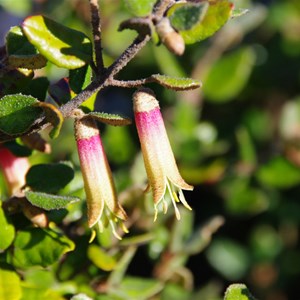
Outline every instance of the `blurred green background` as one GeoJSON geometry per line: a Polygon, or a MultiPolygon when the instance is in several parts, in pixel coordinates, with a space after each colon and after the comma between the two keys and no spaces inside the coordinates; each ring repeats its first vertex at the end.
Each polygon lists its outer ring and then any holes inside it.
{"type": "MultiPolygon", "coordinates": [[[[210,219],[223,216],[225,224],[216,232],[207,248],[199,253],[198,249],[187,260],[187,268],[194,276],[195,293],[192,299],[220,299],[225,287],[232,282],[245,282],[257,299],[276,300],[300,299],[300,244],[299,239],[300,203],[300,0],[257,1],[235,0],[236,7],[250,9],[246,15],[230,21],[213,37],[203,42],[188,46],[183,56],[178,58],[168,52],[164,46],[157,46],[150,42],[120,75],[119,79],[138,79],[157,73],[183,77],[188,76],[203,81],[202,90],[176,93],[156,85],[151,85],[161,104],[170,140],[182,174],[188,183],[195,185],[195,191],[184,194],[194,211],[181,221],[172,228],[177,236],[190,236],[183,229],[193,227],[194,232],[210,219]]],[[[83,31],[90,37],[88,1],[80,0],[0,0],[0,31],[2,44],[9,28],[20,23],[26,15],[42,13],[67,26],[83,31]]],[[[135,126],[121,127],[102,127],[102,134],[106,151],[112,167],[119,192],[144,182],[145,178],[135,126]]],[[[130,17],[122,1],[114,0],[100,1],[102,17],[103,45],[107,67],[132,41],[136,33],[129,30],[117,32],[120,22],[130,17]]],[[[150,277],[155,262],[161,253],[168,235],[159,225],[148,227],[157,242],[140,247],[129,267],[128,273],[135,276],[150,277]]],[[[30,162],[36,163],[71,159],[78,171],[78,159],[71,124],[66,122],[61,137],[51,142],[53,152],[50,156],[34,153],[30,162]]],[[[110,88],[98,95],[96,109],[103,111],[121,113],[132,117],[131,98],[133,89],[110,88]]],[[[68,73],[48,63],[46,68],[39,71],[41,75],[46,74],[53,83],[68,73]]],[[[78,195],[84,199],[80,175],[77,171],[76,178],[64,192],[78,195]]],[[[189,299],[180,288],[171,286],[162,299],[189,299]]],[[[66,218],[69,227],[82,217],[81,204],[70,210],[66,218]]],[[[64,270],[61,281],[69,277],[69,273],[79,272],[74,266],[75,270],[64,270]]],[[[1,189],[5,195],[4,179],[0,178],[1,189]]],[[[87,243],[88,239],[83,235],[81,243],[87,243]]],[[[137,232],[145,225],[139,224],[137,232]]],[[[97,273],[94,269],[89,274],[97,273]]]]}

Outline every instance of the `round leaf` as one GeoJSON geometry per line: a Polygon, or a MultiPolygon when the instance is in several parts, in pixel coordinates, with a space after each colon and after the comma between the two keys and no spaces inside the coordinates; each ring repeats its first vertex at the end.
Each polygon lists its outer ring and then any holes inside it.
{"type": "Polygon", "coordinates": [[[157,1],[158,0],[124,0],[125,4],[127,8],[133,15],[138,16],[145,16],[151,13],[152,10],[154,5],[157,1]]]}
{"type": "Polygon", "coordinates": [[[8,265],[0,264],[0,299],[11,300],[18,300],[21,298],[22,294],[21,285],[21,281],[19,277],[15,271],[11,270],[11,269],[8,265]]]}
{"type": "Polygon", "coordinates": [[[300,180],[300,168],[294,165],[283,157],[275,157],[266,164],[259,169],[257,173],[257,177],[260,182],[266,185],[271,186],[278,188],[289,188],[299,184],[300,180]]]}
{"type": "Polygon", "coordinates": [[[95,265],[101,269],[106,271],[110,271],[114,269],[117,263],[116,259],[102,250],[99,246],[94,245],[90,245],[87,253],[88,257],[95,265]]]}
{"type": "Polygon", "coordinates": [[[14,135],[21,134],[25,132],[30,128],[33,123],[41,114],[42,110],[34,105],[38,104],[38,100],[30,96],[26,96],[21,94],[15,94],[4,96],[0,101],[0,130],[8,134],[14,135]]]}
{"type": "Polygon", "coordinates": [[[128,118],[115,114],[106,113],[100,112],[93,112],[85,115],[83,118],[92,118],[95,120],[111,125],[116,126],[120,126],[127,125],[131,124],[131,120],[128,118]]]}
{"type": "Polygon", "coordinates": [[[39,15],[31,16],[25,19],[22,25],[23,31],[28,39],[39,51],[43,55],[50,61],[60,67],[70,69],[74,69],[79,68],[90,62],[92,58],[92,48],[91,43],[87,36],[81,32],[68,28],[46,17],[39,15]]]}
{"type": "Polygon", "coordinates": [[[28,39],[24,36],[20,26],[15,26],[11,28],[6,37],[6,44],[9,62],[10,65],[16,68],[21,68],[36,69],[44,67],[48,61],[43,56],[39,54],[36,48],[30,43],[29,43],[28,39]]]}
{"type": "Polygon", "coordinates": [[[175,90],[189,90],[198,88],[202,85],[200,81],[192,79],[193,78],[181,78],[164,75],[156,74],[155,74],[151,76],[155,81],[156,82],[167,88],[175,90]]]}
{"type": "Polygon", "coordinates": [[[80,201],[81,200],[77,197],[64,196],[54,195],[38,192],[27,191],[25,194],[29,202],[33,205],[41,208],[47,210],[60,209],[64,208],[69,204],[80,201]]]}
{"type": "Polygon", "coordinates": [[[26,176],[26,184],[32,188],[33,190],[40,191],[48,193],[55,193],[64,187],[73,179],[74,175],[74,171],[70,166],[65,163],[54,163],[52,164],[40,164],[32,166],[28,172],[26,176]]]}
{"type": "Polygon", "coordinates": [[[18,268],[26,268],[34,266],[39,266],[46,267],[58,261],[61,257],[61,256],[67,252],[74,250],[74,243],[69,239],[65,236],[63,236],[52,230],[48,229],[34,228],[18,231],[14,244],[14,251],[10,253],[10,258],[14,266],[18,268]]]}
{"type": "Polygon", "coordinates": [[[217,270],[225,277],[230,280],[236,280],[244,275],[248,268],[249,262],[249,257],[247,252],[245,248],[234,242],[228,239],[215,239],[211,244],[207,252],[207,256],[208,260],[213,267],[217,270]]]}
{"type": "Polygon", "coordinates": [[[249,47],[245,47],[231,53],[225,56],[215,63],[209,71],[206,77],[203,81],[204,82],[203,89],[204,94],[207,96],[209,101],[220,102],[224,102],[229,101],[239,94],[246,84],[249,78],[255,62],[255,55],[253,49],[249,47]]]}
{"type": "Polygon", "coordinates": [[[201,3],[191,3],[177,4],[173,9],[174,11],[170,17],[170,21],[173,27],[179,31],[188,30],[192,28],[196,25],[201,22],[204,17],[209,6],[208,2],[205,2],[201,3]]]}
{"type": "Polygon", "coordinates": [[[242,284],[231,284],[227,289],[225,295],[224,300],[255,300],[255,299],[250,293],[246,285],[242,284]]]}
{"type": "Polygon", "coordinates": [[[176,14],[177,9],[183,10],[182,6],[190,5],[190,3],[181,3],[173,5],[168,12],[168,16],[170,19],[172,26],[179,31],[184,40],[186,44],[192,44],[199,41],[203,40],[211,36],[225,24],[229,20],[233,8],[233,4],[227,0],[221,0],[217,1],[210,1],[207,11],[205,10],[205,6],[203,6],[202,10],[199,10],[198,16],[198,22],[192,22],[192,20],[197,19],[194,17],[195,11],[187,10],[180,14],[181,15],[180,19],[176,14]],[[174,12],[176,15],[173,17],[174,12]]]}
{"type": "MultiPolygon", "coordinates": [[[[9,247],[13,240],[15,236],[15,229],[5,214],[1,206],[0,205],[0,229],[1,227],[0,234],[0,251],[2,251],[9,247]]],[[[1,296],[0,297],[1,300],[1,296]]]]}

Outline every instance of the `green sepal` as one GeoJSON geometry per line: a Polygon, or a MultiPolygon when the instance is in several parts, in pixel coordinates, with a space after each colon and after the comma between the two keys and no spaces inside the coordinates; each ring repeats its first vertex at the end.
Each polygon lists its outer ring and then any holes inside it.
{"type": "Polygon", "coordinates": [[[27,191],[26,190],[25,195],[27,199],[32,205],[36,206],[45,210],[50,210],[61,209],[66,207],[70,204],[80,201],[80,198],[76,197],[67,196],[63,196],[50,194],[39,192],[27,191]]]}
{"type": "Polygon", "coordinates": [[[38,49],[40,53],[53,63],[59,67],[70,69],[74,69],[79,68],[89,63],[92,59],[92,46],[91,42],[87,36],[81,32],[72,29],[64,26],[48,18],[41,15],[27,17],[23,22],[22,27],[24,33],[30,42],[38,49]]]}

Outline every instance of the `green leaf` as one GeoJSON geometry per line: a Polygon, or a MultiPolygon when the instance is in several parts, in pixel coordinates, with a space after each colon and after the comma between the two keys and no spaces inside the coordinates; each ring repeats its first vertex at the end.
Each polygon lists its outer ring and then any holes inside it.
{"type": "Polygon", "coordinates": [[[58,108],[52,104],[44,102],[39,102],[38,105],[40,107],[44,110],[44,112],[46,119],[53,127],[50,132],[49,135],[52,139],[55,139],[59,135],[64,119],[62,114],[58,108]]]}
{"type": "Polygon", "coordinates": [[[255,300],[255,299],[250,293],[248,289],[245,284],[232,284],[226,289],[224,300],[255,300]]]}
{"type": "MultiPolygon", "coordinates": [[[[91,83],[92,75],[92,71],[91,67],[87,65],[83,67],[78,69],[72,70],[70,70],[69,75],[69,84],[71,89],[77,94],[81,92],[84,89],[91,83]]],[[[97,97],[97,93],[94,93],[91,97],[84,101],[85,102],[81,105],[87,108],[91,111],[95,110],[94,109],[94,105],[97,97]]]]}
{"type": "Polygon", "coordinates": [[[92,74],[92,70],[90,66],[86,65],[82,67],[74,70],[70,70],[69,73],[69,84],[71,89],[77,94],[79,93],[91,83],[92,74]]]}
{"type": "Polygon", "coordinates": [[[92,118],[97,121],[105,123],[110,125],[117,126],[122,126],[131,124],[131,119],[115,114],[106,113],[100,112],[93,112],[85,115],[83,118],[92,118]]]}
{"type": "Polygon", "coordinates": [[[172,9],[172,13],[169,18],[172,26],[179,31],[185,31],[191,29],[202,21],[206,13],[209,6],[208,2],[201,2],[199,3],[194,3],[178,4],[171,8],[172,9]]]}
{"type": "MultiPolygon", "coordinates": [[[[9,247],[13,240],[14,240],[15,234],[15,229],[13,225],[5,214],[1,206],[1,201],[0,204],[0,229],[1,227],[0,234],[0,251],[2,251],[9,247]]],[[[0,297],[1,300],[1,296],[0,297]]]]}
{"type": "Polygon", "coordinates": [[[27,191],[26,190],[25,195],[29,202],[33,205],[41,208],[47,210],[60,209],[65,208],[69,204],[74,203],[80,201],[80,198],[76,197],[65,196],[55,195],[38,192],[27,191]]]}
{"type": "Polygon", "coordinates": [[[6,37],[6,44],[9,62],[9,66],[10,65],[15,68],[19,68],[38,69],[43,67],[46,65],[47,61],[36,49],[33,45],[29,43],[28,39],[24,36],[20,26],[15,26],[11,28],[6,37]]]}
{"type": "MultiPolygon", "coordinates": [[[[185,30],[180,30],[180,28],[188,27],[194,22],[190,22],[187,17],[187,25],[183,25],[183,22],[178,22],[176,18],[172,16],[178,9],[183,10],[182,6],[190,5],[190,3],[181,3],[173,5],[167,14],[171,21],[171,24],[177,29],[175,25],[179,26],[178,30],[184,40],[186,44],[192,44],[199,41],[203,40],[211,36],[218,30],[228,21],[231,16],[231,12],[233,8],[233,4],[227,0],[221,0],[217,1],[209,1],[209,6],[204,17],[201,14],[201,10],[199,15],[198,22],[193,26],[189,29],[185,30]],[[172,18],[174,18],[175,26],[172,22],[172,18]]],[[[205,11],[205,6],[203,6],[203,14],[205,11]]],[[[188,9],[185,10],[188,11],[188,9]]],[[[184,18],[181,19],[184,20],[184,18]]]]}
{"type": "Polygon", "coordinates": [[[31,155],[32,153],[32,149],[29,149],[28,147],[18,143],[19,141],[19,139],[15,139],[17,140],[7,142],[4,144],[6,149],[7,147],[15,156],[22,157],[27,157],[31,155]]]}
{"type": "Polygon", "coordinates": [[[157,280],[140,278],[136,277],[130,277],[128,276],[123,279],[118,289],[111,290],[111,294],[116,296],[117,297],[122,297],[122,299],[139,300],[145,300],[149,299],[162,290],[163,286],[163,284],[157,280]]]}
{"type": "Polygon", "coordinates": [[[151,76],[155,81],[156,82],[167,88],[175,90],[190,90],[195,89],[201,87],[202,83],[200,81],[192,79],[193,78],[181,78],[164,75],[159,74],[155,74],[151,76]]]}
{"type": "Polygon", "coordinates": [[[116,259],[111,255],[110,255],[104,251],[98,246],[94,245],[90,245],[88,249],[87,254],[88,258],[99,268],[106,271],[112,271],[115,267],[117,263],[116,259]]]}
{"type": "Polygon", "coordinates": [[[9,254],[9,258],[12,262],[15,267],[23,269],[28,268],[34,266],[39,266],[46,267],[51,265],[56,262],[67,252],[74,250],[75,245],[71,240],[64,236],[54,231],[49,229],[33,228],[28,228],[30,229],[21,230],[17,233],[16,238],[14,243],[14,247],[13,251],[9,254]]]}
{"type": "Polygon", "coordinates": [[[21,134],[27,131],[31,126],[37,117],[38,118],[41,114],[42,110],[34,105],[38,104],[38,100],[30,96],[26,96],[21,94],[16,94],[4,96],[0,101],[0,130],[8,134],[14,135],[21,134]]]}
{"type": "Polygon", "coordinates": [[[214,239],[207,251],[207,256],[208,260],[213,267],[220,272],[223,276],[229,280],[236,280],[241,277],[245,274],[248,268],[249,262],[249,257],[247,252],[245,248],[234,242],[228,239],[214,239]]]}
{"type": "Polygon", "coordinates": [[[152,11],[154,4],[158,1],[156,0],[124,0],[125,5],[129,12],[136,16],[144,16],[149,15],[152,11]]]}
{"type": "Polygon", "coordinates": [[[40,164],[32,166],[26,175],[26,184],[34,190],[43,192],[48,193],[55,193],[64,187],[73,179],[74,175],[74,170],[66,163],[54,163],[50,164],[40,164]]]}
{"type": "Polygon", "coordinates": [[[0,267],[0,299],[11,300],[18,300],[21,298],[22,294],[21,285],[21,281],[17,273],[14,271],[12,269],[9,265],[3,264],[1,262],[0,267]]]}
{"type": "Polygon", "coordinates": [[[40,100],[40,101],[44,101],[46,97],[48,86],[49,88],[49,80],[46,78],[48,77],[38,77],[31,80],[28,85],[27,85],[22,89],[22,93],[26,95],[30,95],[40,100]]]}
{"type": "Polygon", "coordinates": [[[55,101],[55,102],[59,104],[59,105],[64,104],[71,100],[71,91],[69,85],[68,78],[63,78],[49,86],[48,91],[48,92],[50,95],[55,101]]]}
{"type": "MultiPolygon", "coordinates": [[[[86,295],[82,293],[75,295],[69,300],[92,300],[92,298],[91,298],[86,295]]],[[[101,298],[102,300],[102,297],[101,298]]]]}
{"type": "Polygon", "coordinates": [[[22,296],[21,300],[29,300],[27,299],[34,300],[50,300],[48,299],[55,300],[65,300],[65,298],[64,297],[60,295],[60,292],[44,288],[37,287],[30,284],[27,284],[27,282],[22,284],[22,296]]]}
{"type": "Polygon", "coordinates": [[[283,157],[275,157],[268,162],[260,168],[257,172],[257,177],[260,182],[266,185],[271,186],[278,188],[290,188],[294,186],[299,184],[300,180],[300,168],[294,165],[283,157]]]}
{"type": "Polygon", "coordinates": [[[92,46],[90,41],[86,35],[81,32],[68,28],[46,17],[39,15],[27,17],[23,22],[22,27],[23,31],[28,39],[39,51],[43,55],[50,61],[60,67],[70,69],[74,69],[79,68],[90,62],[92,58],[92,46]]]}
{"type": "Polygon", "coordinates": [[[248,13],[249,11],[249,9],[237,8],[235,9],[233,9],[232,12],[231,16],[232,18],[236,18],[244,15],[248,13]]]}
{"type": "Polygon", "coordinates": [[[229,101],[233,99],[240,93],[247,83],[254,65],[255,61],[255,54],[252,48],[248,47],[244,47],[237,50],[225,56],[216,62],[208,72],[204,80],[203,91],[205,95],[208,99],[207,100],[215,102],[225,102],[229,101]]]}

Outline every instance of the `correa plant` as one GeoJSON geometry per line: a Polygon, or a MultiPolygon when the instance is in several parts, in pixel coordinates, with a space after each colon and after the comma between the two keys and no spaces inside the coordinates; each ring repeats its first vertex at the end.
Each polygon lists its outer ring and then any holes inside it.
{"type": "MultiPolygon", "coordinates": [[[[215,217],[192,235],[192,206],[186,198],[183,191],[193,191],[193,186],[185,182],[176,163],[160,109],[160,103],[155,94],[147,85],[156,83],[167,89],[178,91],[197,89],[202,85],[198,80],[160,74],[152,74],[147,77],[128,80],[119,75],[144,47],[151,40],[154,45],[162,44],[175,55],[183,55],[186,44],[194,44],[211,36],[232,18],[241,16],[246,11],[236,10],[229,0],[205,1],[143,0],[124,0],[125,7],[135,16],[120,23],[119,30],[135,30],[136,38],[115,61],[106,66],[103,57],[101,18],[98,0],[89,0],[93,41],[82,32],[69,28],[43,15],[28,16],[20,25],[12,27],[6,35],[6,44],[1,48],[0,91],[0,168],[7,187],[1,191],[0,228],[0,300],[32,299],[201,299],[193,292],[191,275],[184,266],[190,255],[201,252],[209,243],[213,234],[223,223],[222,217],[215,217]],[[109,112],[100,112],[94,108],[97,92],[109,88],[132,89],[132,110],[148,181],[147,185],[135,184],[118,195],[114,180],[114,176],[101,139],[100,129],[104,126],[125,126],[133,123],[130,118],[109,112]],[[72,161],[52,161],[51,152],[55,151],[46,140],[58,138],[67,119],[74,123],[73,135],[79,156],[72,161]],[[140,246],[146,244],[153,249],[152,258],[154,262],[153,278],[141,278],[127,275],[126,271],[140,246]],[[48,62],[68,71],[68,76],[50,84],[48,79],[39,75],[48,62]],[[31,163],[32,150],[43,152],[47,158],[41,163],[31,163]],[[84,184],[84,194],[80,189],[84,184]]],[[[224,296],[226,300],[254,299],[242,283],[229,286],[224,296]]]]}

